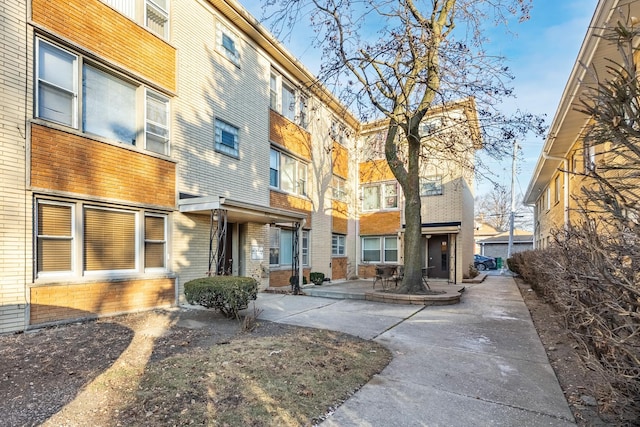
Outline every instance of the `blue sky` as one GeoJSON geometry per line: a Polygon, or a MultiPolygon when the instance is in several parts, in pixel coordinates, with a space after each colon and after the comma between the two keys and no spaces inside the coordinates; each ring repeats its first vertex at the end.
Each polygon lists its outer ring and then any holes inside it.
{"type": "MultiPolygon", "coordinates": [[[[514,86],[517,99],[506,101],[502,109],[508,112],[517,108],[535,114],[546,115],[546,124],[550,125],[571,70],[576,60],[579,50],[596,7],[597,0],[533,0],[533,7],[530,20],[510,27],[516,35],[505,34],[502,30],[496,32],[491,42],[491,49],[507,58],[507,63],[515,76],[514,86]]],[[[541,137],[530,136],[519,142],[522,149],[517,166],[516,193],[524,194],[529,183],[544,141],[541,137]]],[[[313,73],[319,69],[319,55],[310,48],[312,34],[305,34],[303,30],[290,39],[283,42],[313,73]]],[[[494,180],[510,188],[511,178],[511,160],[509,156],[501,161],[490,161],[490,167],[495,173],[494,180]]],[[[262,0],[239,0],[248,11],[259,19],[262,14],[262,0]]],[[[478,179],[476,194],[481,196],[491,190],[492,184],[486,180],[478,179]]]]}

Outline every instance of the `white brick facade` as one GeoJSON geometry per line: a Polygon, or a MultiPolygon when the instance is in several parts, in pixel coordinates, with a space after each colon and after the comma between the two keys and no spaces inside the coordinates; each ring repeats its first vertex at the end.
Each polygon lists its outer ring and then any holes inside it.
{"type": "Polygon", "coordinates": [[[0,333],[22,330],[25,326],[27,302],[26,283],[31,282],[31,200],[26,188],[26,130],[25,126],[27,111],[30,107],[27,98],[27,90],[30,73],[26,57],[29,47],[26,31],[26,1],[0,0],[0,8],[4,12],[0,24],[0,58],[0,74],[2,82],[0,89],[0,202],[2,207],[0,211],[0,333]]]}

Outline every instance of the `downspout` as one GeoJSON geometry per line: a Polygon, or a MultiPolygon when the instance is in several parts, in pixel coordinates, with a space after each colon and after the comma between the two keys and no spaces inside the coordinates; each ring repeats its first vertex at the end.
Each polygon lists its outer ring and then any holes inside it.
{"type": "Polygon", "coordinates": [[[299,261],[298,266],[298,285],[299,289],[302,289],[303,283],[303,260],[302,256],[303,228],[306,224],[306,218],[303,218],[300,223],[300,225],[298,228],[298,257],[299,261]]]}
{"type": "MultiPolygon", "coordinates": [[[[552,156],[543,151],[542,155],[545,160],[562,161],[564,166],[563,177],[563,183],[564,187],[563,192],[563,216],[564,226],[565,230],[568,229],[569,221],[569,183],[568,158],[562,157],[552,156]]],[[[551,185],[551,182],[548,184],[551,185]]]]}

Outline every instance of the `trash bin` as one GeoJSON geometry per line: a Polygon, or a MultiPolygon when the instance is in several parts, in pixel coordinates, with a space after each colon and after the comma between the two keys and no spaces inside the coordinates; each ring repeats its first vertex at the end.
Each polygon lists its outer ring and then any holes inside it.
{"type": "Polygon", "coordinates": [[[497,269],[502,269],[503,263],[503,261],[501,257],[497,257],[496,260],[496,265],[497,269]]]}

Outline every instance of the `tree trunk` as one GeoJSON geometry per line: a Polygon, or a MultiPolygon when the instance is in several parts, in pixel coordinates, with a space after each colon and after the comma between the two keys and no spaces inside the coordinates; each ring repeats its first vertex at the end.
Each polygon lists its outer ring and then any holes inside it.
{"type": "Polygon", "coordinates": [[[421,218],[421,203],[419,191],[419,187],[405,189],[405,217],[406,225],[404,237],[404,275],[401,287],[398,292],[403,293],[414,294],[423,290],[422,277],[422,251],[421,218]]]}

